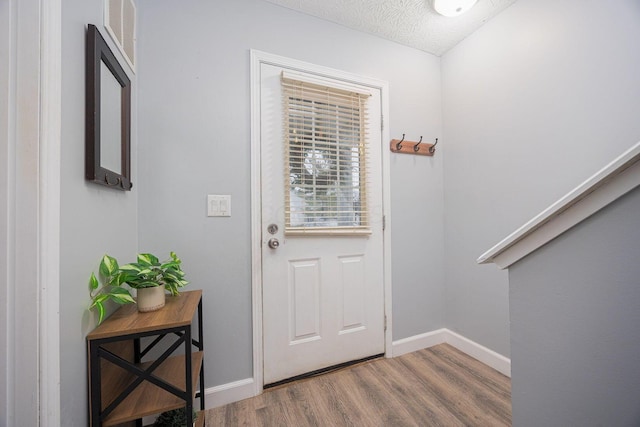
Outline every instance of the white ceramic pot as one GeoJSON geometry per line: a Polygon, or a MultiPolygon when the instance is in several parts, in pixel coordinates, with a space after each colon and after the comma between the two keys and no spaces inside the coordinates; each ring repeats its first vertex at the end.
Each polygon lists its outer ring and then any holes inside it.
{"type": "Polygon", "coordinates": [[[165,306],[165,286],[155,286],[157,287],[141,288],[137,290],[137,304],[139,312],[149,312],[157,310],[165,306]]]}

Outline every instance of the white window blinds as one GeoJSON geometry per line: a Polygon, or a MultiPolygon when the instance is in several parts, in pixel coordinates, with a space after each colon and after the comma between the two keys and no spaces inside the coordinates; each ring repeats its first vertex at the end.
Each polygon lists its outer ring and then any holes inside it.
{"type": "Polygon", "coordinates": [[[368,163],[367,128],[367,104],[370,95],[343,85],[331,86],[288,76],[283,73],[282,84],[284,101],[285,205],[285,232],[289,234],[307,233],[330,234],[349,234],[370,233],[367,199],[368,163]]]}

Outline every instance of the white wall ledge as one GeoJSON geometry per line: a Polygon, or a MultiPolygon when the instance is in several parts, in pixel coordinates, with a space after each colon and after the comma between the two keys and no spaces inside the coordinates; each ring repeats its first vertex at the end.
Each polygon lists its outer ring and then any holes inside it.
{"type": "Polygon", "coordinates": [[[493,263],[503,270],[529,254],[630,191],[640,185],[640,141],[628,150],[593,175],[581,184],[480,256],[477,260],[478,264],[493,263]]]}

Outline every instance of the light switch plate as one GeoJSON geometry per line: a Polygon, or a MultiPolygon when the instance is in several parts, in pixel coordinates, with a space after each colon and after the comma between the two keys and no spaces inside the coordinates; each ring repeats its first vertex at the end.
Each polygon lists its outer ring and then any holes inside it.
{"type": "Polygon", "coordinates": [[[207,195],[207,215],[210,217],[231,217],[231,195],[207,195]]]}

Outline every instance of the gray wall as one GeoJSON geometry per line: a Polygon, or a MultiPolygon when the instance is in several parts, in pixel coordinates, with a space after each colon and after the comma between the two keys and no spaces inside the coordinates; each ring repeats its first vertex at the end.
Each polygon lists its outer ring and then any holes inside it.
{"type": "Polygon", "coordinates": [[[512,266],[509,271],[510,284],[513,422],[516,426],[636,426],[640,424],[640,309],[640,187],[512,266]]]}
{"type": "MultiPolygon", "coordinates": [[[[3,273],[0,279],[0,349],[0,384],[4,385],[0,389],[0,426],[8,426],[9,408],[8,392],[9,344],[9,301],[8,296],[9,282],[8,267],[7,263],[9,251],[8,234],[9,229],[8,206],[9,177],[7,173],[2,173],[0,179],[0,269],[3,273]]],[[[9,164],[9,97],[10,83],[8,66],[1,66],[0,71],[0,131],[0,170],[7,171],[9,164]]],[[[11,31],[9,2],[0,2],[0,64],[10,64],[10,49],[11,31]]]]}
{"type": "MultiPolygon", "coordinates": [[[[140,249],[163,253],[174,249],[183,259],[192,289],[203,288],[206,326],[206,387],[252,377],[250,202],[250,122],[249,49],[254,49],[385,80],[390,82],[390,118],[384,118],[394,139],[406,132],[407,138],[431,140],[441,134],[440,60],[434,56],[258,0],[139,0],[138,60],[139,64],[139,225],[140,249]],[[232,218],[206,218],[206,194],[230,194],[232,198],[232,218]]],[[[431,158],[397,155],[391,156],[391,184],[393,291],[393,337],[399,339],[443,327],[442,154],[431,158]]]]}
{"type": "MultiPolygon", "coordinates": [[[[61,159],[61,231],[60,268],[61,396],[61,426],[87,426],[87,405],[86,334],[95,327],[96,318],[86,310],[89,304],[88,279],[91,271],[96,271],[102,255],[108,253],[122,260],[133,260],[138,247],[137,226],[137,205],[139,194],[137,182],[135,124],[136,120],[135,75],[127,71],[134,84],[133,116],[132,179],[134,186],[132,192],[123,192],[88,183],[84,181],[85,101],[85,33],[88,22],[97,25],[104,38],[112,43],[103,26],[102,0],[64,0],[62,7],[62,136],[61,159]]],[[[120,59],[121,64],[127,70],[125,62],[120,59]]],[[[116,56],[120,58],[119,53],[112,47],[116,56]]]]}
{"type": "Polygon", "coordinates": [[[445,169],[445,225],[446,327],[505,355],[509,356],[508,289],[507,273],[490,266],[477,266],[475,260],[479,255],[574,187],[640,139],[640,78],[640,50],[633,41],[640,40],[640,3],[635,0],[620,0],[615,3],[573,0],[519,0],[446,54],[442,59],[445,169]]]}

